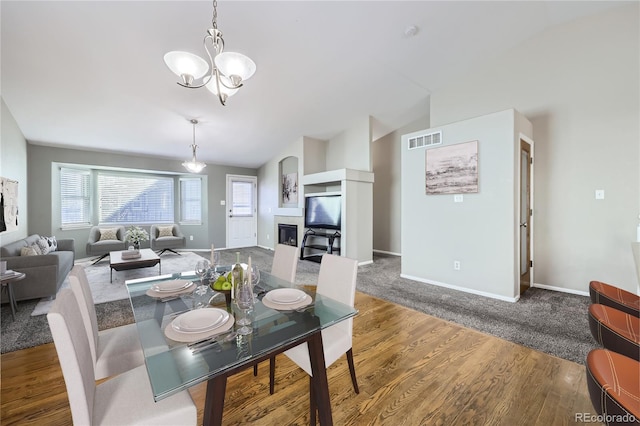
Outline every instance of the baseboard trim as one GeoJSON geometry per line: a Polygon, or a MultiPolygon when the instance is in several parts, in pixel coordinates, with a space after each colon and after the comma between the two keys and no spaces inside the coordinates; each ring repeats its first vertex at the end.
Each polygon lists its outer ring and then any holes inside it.
{"type": "Polygon", "coordinates": [[[266,246],[261,245],[257,245],[257,247],[272,251],[274,251],[274,248],[266,246]]]}
{"type": "Polygon", "coordinates": [[[367,260],[369,261],[358,262],[358,266],[360,266],[372,264],[374,263],[373,260],[367,260]]]}
{"type": "Polygon", "coordinates": [[[467,288],[453,285],[436,281],[430,280],[425,279],[405,274],[400,274],[401,277],[404,278],[424,283],[438,286],[464,292],[478,295],[491,298],[505,301],[514,303],[518,301],[520,297],[508,297],[500,295],[467,288]]]}
{"type": "Polygon", "coordinates": [[[546,285],[545,284],[533,283],[532,286],[533,287],[549,290],[572,294],[580,295],[585,296],[589,296],[589,292],[588,291],[584,291],[569,289],[561,287],[546,285]]]}
{"type": "Polygon", "coordinates": [[[381,250],[373,249],[372,251],[375,253],[390,255],[395,256],[401,257],[401,253],[392,252],[381,250]]]}

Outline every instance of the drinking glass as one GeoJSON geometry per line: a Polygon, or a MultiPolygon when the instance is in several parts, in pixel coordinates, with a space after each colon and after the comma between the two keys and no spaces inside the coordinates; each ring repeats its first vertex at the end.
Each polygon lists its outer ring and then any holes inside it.
{"type": "Polygon", "coordinates": [[[196,300],[194,306],[196,308],[200,308],[205,306],[206,304],[203,298],[207,293],[208,284],[204,281],[209,272],[210,264],[208,260],[202,259],[197,262],[195,266],[195,272],[200,278],[200,285],[196,288],[195,292],[195,296],[196,300]]]}
{"type": "Polygon", "coordinates": [[[235,331],[241,335],[247,335],[252,333],[253,329],[248,325],[251,325],[251,321],[247,313],[253,308],[254,304],[252,285],[250,284],[248,280],[244,279],[236,286],[235,295],[235,302],[238,308],[242,313],[242,317],[237,322],[241,327],[235,331]]]}

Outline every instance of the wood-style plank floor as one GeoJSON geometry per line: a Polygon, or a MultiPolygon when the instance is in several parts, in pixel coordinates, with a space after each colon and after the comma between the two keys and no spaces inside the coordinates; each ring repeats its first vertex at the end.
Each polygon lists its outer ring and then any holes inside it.
{"type": "MultiPolygon", "coordinates": [[[[353,392],[345,356],[327,369],[334,422],[338,425],[558,425],[576,424],[576,413],[594,413],[587,390],[584,366],[548,355],[363,294],[357,293],[356,306],[360,312],[354,321],[354,358],[360,389],[359,396],[353,392]]],[[[5,425],[72,425],[71,416],[64,383],[53,343],[1,355],[1,398],[0,424],[5,425]]],[[[277,359],[275,395],[268,395],[268,363],[261,363],[257,379],[250,369],[231,378],[227,386],[223,423],[230,425],[251,423],[257,425],[308,425],[308,376],[281,354],[277,359]]],[[[201,384],[190,390],[198,409],[198,422],[202,421],[205,385],[201,384]]]]}

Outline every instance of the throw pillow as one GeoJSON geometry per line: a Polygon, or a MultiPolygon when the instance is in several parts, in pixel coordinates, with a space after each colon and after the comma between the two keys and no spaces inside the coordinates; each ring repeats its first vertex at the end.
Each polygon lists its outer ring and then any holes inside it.
{"type": "Polygon", "coordinates": [[[20,255],[23,256],[35,256],[40,254],[39,250],[35,244],[34,245],[23,247],[22,246],[20,255]]]}
{"type": "Polygon", "coordinates": [[[159,233],[158,234],[158,238],[161,237],[169,237],[173,236],[173,226],[159,226],[158,229],[159,233]]]}
{"type": "Polygon", "coordinates": [[[57,241],[55,236],[51,236],[53,237],[44,237],[42,238],[46,239],[49,246],[49,250],[50,252],[57,251],[57,241]]]}
{"type": "Polygon", "coordinates": [[[117,228],[107,228],[103,229],[100,229],[100,237],[99,241],[114,240],[118,240],[117,235],[117,228]]]}
{"type": "Polygon", "coordinates": [[[42,239],[36,241],[36,244],[37,246],[40,250],[41,254],[47,254],[50,252],[50,248],[47,240],[45,239],[47,238],[40,238],[42,239]]]}

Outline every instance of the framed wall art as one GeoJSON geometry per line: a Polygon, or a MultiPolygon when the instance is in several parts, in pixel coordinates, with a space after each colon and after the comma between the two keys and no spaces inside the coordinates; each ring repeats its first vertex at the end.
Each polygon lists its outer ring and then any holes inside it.
{"type": "Polygon", "coordinates": [[[289,173],[282,176],[282,200],[283,204],[293,204],[297,205],[298,201],[298,173],[289,173]]]}
{"type": "Polygon", "coordinates": [[[18,229],[18,182],[4,177],[0,177],[0,233],[14,231],[18,229]]]}
{"type": "Polygon", "coordinates": [[[426,189],[426,194],[443,194],[478,193],[478,140],[425,150],[426,189]]]}

